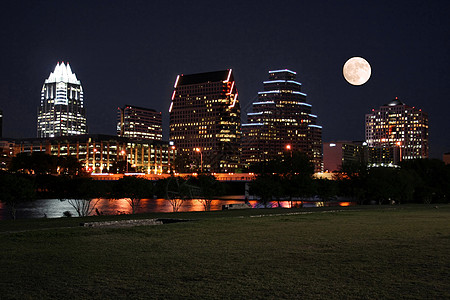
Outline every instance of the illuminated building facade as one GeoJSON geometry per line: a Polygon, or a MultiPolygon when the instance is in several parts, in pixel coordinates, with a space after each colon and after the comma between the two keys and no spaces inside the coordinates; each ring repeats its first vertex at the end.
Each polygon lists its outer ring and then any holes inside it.
{"type": "Polygon", "coordinates": [[[389,103],[382,106],[377,110],[373,109],[371,113],[365,115],[365,131],[366,141],[369,147],[370,162],[373,164],[381,164],[386,165],[399,163],[402,159],[407,159],[428,158],[428,115],[420,109],[408,106],[397,98],[389,103]]]}
{"type": "Polygon", "coordinates": [[[41,138],[17,140],[14,143],[14,155],[21,153],[43,152],[54,156],[63,157],[71,156],[77,159],[88,173],[116,173],[117,163],[121,162],[129,166],[129,171],[134,170],[132,171],[149,174],[157,174],[168,173],[175,158],[175,149],[169,147],[169,142],[145,140],[139,140],[108,135],[99,135],[90,134],[85,135],[45,138],[41,138]],[[128,164],[124,163],[126,160],[128,164]]]}
{"type": "Polygon", "coordinates": [[[185,167],[191,166],[191,171],[234,172],[239,166],[240,153],[239,149],[240,135],[240,107],[237,90],[232,70],[227,70],[189,75],[179,75],[176,80],[169,110],[170,114],[170,140],[174,142],[177,149],[177,154],[185,167]]]}
{"type": "Polygon", "coordinates": [[[0,170],[6,171],[9,167],[12,159],[14,156],[14,144],[15,146],[14,140],[8,139],[3,139],[1,140],[0,141],[0,170]]]}
{"type": "Polygon", "coordinates": [[[342,165],[349,164],[367,164],[368,160],[368,152],[367,143],[359,141],[335,141],[333,142],[323,143],[323,156],[324,172],[340,172],[342,165]]]}
{"type": "Polygon", "coordinates": [[[242,160],[248,165],[262,161],[272,160],[288,151],[303,151],[309,156],[317,171],[322,171],[322,127],[316,124],[317,116],[311,113],[312,105],[306,102],[307,95],[301,91],[302,84],[296,81],[296,72],[286,69],[269,71],[269,80],[264,82],[264,91],[258,92],[258,101],[253,103],[253,112],[247,114],[247,123],[242,125],[243,136],[242,149],[242,160]]]}
{"type": "Polygon", "coordinates": [[[158,140],[162,141],[162,119],[161,112],[158,112],[152,109],[143,108],[134,106],[127,105],[122,108],[118,108],[118,113],[117,132],[118,136],[140,139],[158,140]]]}
{"type": "Polygon", "coordinates": [[[78,135],[87,133],[87,128],[84,104],[83,99],[83,90],[80,82],[72,71],[69,64],[62,63],[56,65],[54,70],[45,81],[41,93],[41,101],[38,114],[37,131],[37,136],[41,138],[63,136],[78,135]]]}

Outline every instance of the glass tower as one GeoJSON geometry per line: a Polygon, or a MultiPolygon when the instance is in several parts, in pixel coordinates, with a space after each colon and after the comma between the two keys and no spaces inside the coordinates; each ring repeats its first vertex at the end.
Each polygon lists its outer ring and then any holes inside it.
{"type": "Polygon", "coordinates": [[[312,105],[308,103],[306,99],[307,95],[301,91],[302,84],[296,81],[296,72],[286,69],[269,71],[269,80],[263,82],[265,91],[258,92],[258,100],[253,103],[253,112],[247,114],[247,123],[242,125],[243,136],[242,149],[242,160],[248,165],[262,161],[272,160],[289,151],[301,151],[307,153],[317,172],[322,170],[322,127],[316,124],[317,116],[311,113],[312,105]]]}
{"type": "Polygon", "coordinates": [[[127,105],[122,108],[118,107],[117,128],[117,132],[118,136],[134,138],[139,139],[162,140],[162,117],[161,113],[151,109],[128,105],[127,105]]]}
{"type": "Polygon", "coordinates": [[[177,151],[177,159],[183,162],[177,166],[180,171],[234,172],[239,166],[239,145],[241,133],[240,128],[240,107],[237,90],[232,70],[228,70],[188,75],[179,75],[176,80],[169,110],[170,114],[170,140],[175,144],[177,151]]]}
{"type": "Polygon", "coordinates": [[[397,98],[382,106],[377,110],[373,109],[371,113],[365,115],[365,133],[366,141],[369,147],[370,153],[369,161],[373,164],[396,164],[405,159],[428,158],[428,115],[420,109],[408,106],[397,98]]]}
{"type": "Polygon", "coordinates": [[[48,137],[67,136],[74,135],[87,134],[87,128],[85,110],[83,100],[83,90],[80,82],[72,71],[69,64],[60,63],[57,64],[54,70],[45,81],[41,93],[41,101],[38,113],[37,132],[37,136],[41,138],[48,137]]]}

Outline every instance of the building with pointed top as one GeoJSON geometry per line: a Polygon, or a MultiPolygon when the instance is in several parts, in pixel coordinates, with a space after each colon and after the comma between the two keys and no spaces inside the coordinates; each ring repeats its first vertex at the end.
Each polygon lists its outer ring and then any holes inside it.
{"type": "Polygon", "coordinates": [[[37,137],[41,138],[63,136],[78,135],[87,133],[87,127],[83,95],[83,90],[80,82],[72,71],[69,64],[61,63],[58,62],[54,70],[44,82],[41,93],[41,101],[38,112],[37,131],[37,137]]]}
{"type": "Polygon", "coordinates": [[[174,144],[177,150],[177,158],[181,163],[177,165],[179,170],[192,171],[227,172],[233,172],[239,167],[240,159],[239,143],[241,135],[240,128],[240,107],[237,90],[232,69],[188,75],[181,75],[177,76],[172,97],[172,101],[169,109],[170,117],[170,139],[174,144]]]}
{"type": "Polygon", "coordinates": [[[406,105],[397,98],[366,115],[365,118],[365,135],[369,150],[369,163],[377,165],[394,165],[405,159],[428,158],[428,115],[420,109],[406,105]]]}
{"type": "Polygon", "coordinates": [[[306,101],[307,94],[301,91],[302,84],[296,80],[296,72],[286,69],[269,71],[269,79],[263,82],[264,90],[258,93],[258,100],[253,103],[253,112],[247,113],[247,123],[242,125],[243,136],[242,147],[242,158],[244,163],[250,165],[258,162],[272,160],[289,151],[301,151],[307,154],[314,165],[316,172],[322,171],[322,127],[317,124],[317,115],[312,114],[312,105],[306,101]]]}

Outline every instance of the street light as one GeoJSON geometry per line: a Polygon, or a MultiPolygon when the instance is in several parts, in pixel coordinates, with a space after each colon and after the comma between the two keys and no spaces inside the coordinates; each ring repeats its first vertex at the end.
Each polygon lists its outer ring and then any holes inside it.
{"type": "Polygon", "coordinates": [[[172,151],[172,164],[171,164],[170,159],[170,153],[171,151],[168,151],[168,161],[169,169],[169,173],[172,173],[172,165],[174,163],[175,157],[175,151],[176,147],[173,144],[173,142],[171,142],[172,144],[172,146],[170,147],[172,151]]]}
{"type": "Polygon", "coordinates": [[[401,141],[399,141],[395,144],[399,147],[399,162],[403,161],[402,160],[402,149],[401,145],[402,145],[401,141]]]}
{"type": "Polygon", "coordinates": [[[202,152],[200,148],[195,148],[195,151],[200,153],[201,159],[201,173],[203,173],[203,163],[202,152]]]}
{"type": "Polygon", "coordinates": [[[124,156],[124,159],[126,163],[126,171],[128,174],[128,163],[126,155],[126,151],[125,150],[121,150],[120,154],[124,156]]]}
{"type": "Polygon", "coordinates": [[[93,172],[96,173],[96,158],[97,148],[94,148],[93,151],[93,172]]]}
{"type": "Polygon", "coordinates": [[[287,144],[286,147],[287,150],[290,151],[290,156],[292,159],[292,148],[291,144],[287,144]]]}

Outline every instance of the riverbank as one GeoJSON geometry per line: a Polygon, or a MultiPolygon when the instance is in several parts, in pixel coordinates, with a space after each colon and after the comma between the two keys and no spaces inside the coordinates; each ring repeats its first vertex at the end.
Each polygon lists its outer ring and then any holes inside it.
{"type": "Polygon", "coordinates": [[[218,298],[340,299],[421,298],[450,298],[447,279],[450,273],[450,206],[407,205],[370,207],[295,209],[253,209],[238,211],[195,212],[160,214],[147,214],[82,218],[41,219],[0,222],[2,279],[0,292],[5,299],[18,298],[38,299],[47,298],[131,299],[218,298]],[[127,219],[174,218],[192,219],[196,222],[171,223],[155,226],[140,226],[120,228],[90,228],[78,226],[80,222],[127,219]]]}
{"type": "MultiPolygon", "coordinates": [[[[20,203],[17,207],[16,217],[19,219],[30,218],[59,218],[64,216],[64,212],[69,212],[73,217],[77,217],[77,213],[67,200],[63,201],[56,199],[36,199],[38,200],[20,203]]],[[[126,199],[99,199],[99,201],[93,200],[96,204],[95,209],[91,214],[112,215],[131,214],[133,210],[126,199]]],[[[168,200],[162,199],[142,199],[140,204],[135,210],[140,213],[152,213],[159,212],[168,213],[174,211],[168,200]]],[[[231,195],[222,197],[212,201],[210,209],[214,211],[222,209],[224,205],[237,204],[245,203],[245,196],[241,195],[231,195]]],[[[191,200],[185,200],[179,209],[180,212],[185,212],[204,211],[204,203],[200,200],[193,199],[191,200]]],[[[292,205],[299,205],[300,201],[295,202],[285,201],[273,201],[268,203],[268,207],[277,207],[280,205],[285,208],[291,208],[292,205]]],[[[9,209],[6,205],[0,203],[0,221],[12,219],[9,209]]],[[[334,206],[347,206],[357,204],[353,202],[328,202],[327,205],[334,206]]],[[[263,205],[256,200],[250,200],[250,205],[255,208],[259,208],[263,205]]],[[[308,202],[303,201],[303,206],[313,206],[319,202],[308,202]]]]}

